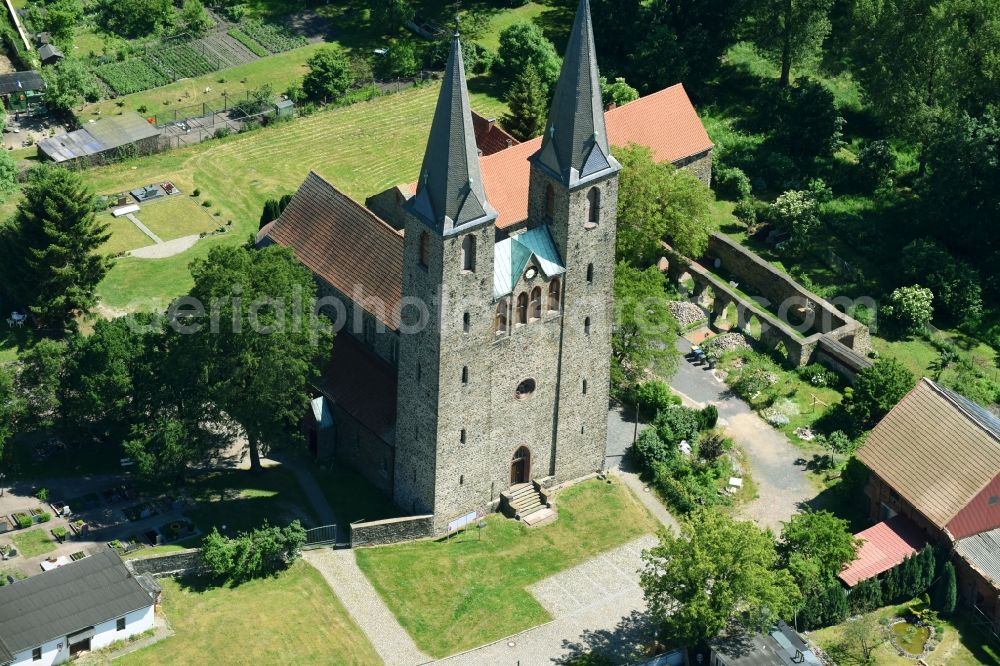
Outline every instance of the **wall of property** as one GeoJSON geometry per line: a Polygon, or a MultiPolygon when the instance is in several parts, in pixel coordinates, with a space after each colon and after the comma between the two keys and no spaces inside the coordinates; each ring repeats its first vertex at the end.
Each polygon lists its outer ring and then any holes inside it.
{"type": "Polygon", "coordinates": [[[992,621],[994,630],[1000,630],[1000,591],[964,559],[956,554],[951,558],[956,570],[957,586],[960,602],[972,606],[979,608],[988,619],[992,621]]]}
{"type": "Polygon", "coordinates": [[[870,472],[868,484],[865,491],[870,501],[870,520],[874,523],[884,520],[883,511],[883,505],[888,507],[897,514],[904,515],[919,528],[924,532],[928,539],[935,543],[946,544],[951,541],[939,529],[896,492],[874,472],[870,472]]]}
{"type": "Polygon", "coordinates": [[[162,577],[200,571],[205,567],[199,549],[187,549],[187,550],[145,558],[126,560],[126,566],[136,574],[148,574],[154,577],[162,577]]]}
{"type": "Polygon", "coordinates": [[[351,524],[350,538],[352,547],[359,547],[383,545],[433,536],[434,532],[434,515],[422,515],[351,524]]]}
{"type": "Polygon", "coordinates": [[[32,660],[32,648],[15,654],[14,660],[10,666],[49,666],[62,663],[68,660],[70,655],[68,646],[64,636],[47,642],[41,646],[42,648],[41,660],[32,660]]]}

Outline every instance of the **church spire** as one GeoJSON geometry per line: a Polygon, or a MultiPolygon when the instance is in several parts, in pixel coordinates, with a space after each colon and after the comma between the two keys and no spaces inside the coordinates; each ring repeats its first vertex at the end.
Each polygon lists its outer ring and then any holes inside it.
{"type": "Polygon", "coordinates": [[[604,120],[589,0],[580,0],[555,92],[540,150],[532,159],[554,175],[567,187],[572,187],[582,181],[617,171],[621,167],[610,153],[604,120]]]}
{"type": "Polygon", "coordinates": [[[497,214],[487,200],[480,172],[479,157],[473,128],[459,35],[454,33],[449,56],[412,207],[415,213],[428,225],[442,234],[449,234],[458,227],[476,223],[493,222],[497,214]]]}

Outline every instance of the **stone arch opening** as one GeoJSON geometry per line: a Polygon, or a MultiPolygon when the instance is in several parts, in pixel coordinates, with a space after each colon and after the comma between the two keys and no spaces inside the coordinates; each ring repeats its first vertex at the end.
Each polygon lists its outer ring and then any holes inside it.
{"type": "Polygon", "coordinates": [[[600,221],[601,192],[599,188],[595,186],[590,189],[587,194],[587,214],[585,227],[590,228],[596,227],[600,221]]]}
{"type": "Polygon", "coordinates": [[[548,287],[547,310],[550,312],[558,312],[560,308],[560,296],[561,298],[560,282],[558,278],[554,278],[549,284],[548,287]]]}
{"type": "Polygon", "coordinates": [[[542,310],[542,302],[541,287],[537,286],[532,289],[531,293],[529,309],[529,320],[536,320],[541,318],[542,310]]]}
{"type": "Polygon", "coordinates": [[[469,234],[464,237],[462,243],[462,265],[464,271],[475,272],[476,252],[475,239],[473,235],[469,234]]]}
{"type": "Polygon", "coordinates": [[[515,452],[512,458],[510,468],[510,486],[528,483],[530,479],[531,461],[531,453],[527,446],[521,446],[515,452]]]}

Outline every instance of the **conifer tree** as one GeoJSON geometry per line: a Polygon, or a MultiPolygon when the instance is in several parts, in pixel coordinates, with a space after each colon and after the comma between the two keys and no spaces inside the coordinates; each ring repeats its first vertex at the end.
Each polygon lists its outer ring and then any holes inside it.
{"type": "Polygon", "coordinates": [[[508,94],[509,112],[500,119],[504,127],[516,138],[522,141],[529,140],[542,134],[546,123],[548,104],[548,94],[534,66],[529,65],[514,79],[508,94]]]}
{"type": "Polygon", "coordinates": [[[95,289],[110,268],[111,262],[98,251],[109,237],[108,226],[96,221],[93,192],[76,172],[56,167],[41,167],[31,172],[22,200],[4,236],[0,256],[5,280],[14,300],[28,308],[37,318],[39,327],[59,335],[76,329],[75,317],[96,304],[95,289]]]}
{"type": "Polygon", "coordinates": [[[955,609],[957,601],[957,586],[955,568],[951,562],[946,562],[942,569],[942,573],[935,590],[934,599],[934,608],[944,615],[952,613],[955,609]]]}

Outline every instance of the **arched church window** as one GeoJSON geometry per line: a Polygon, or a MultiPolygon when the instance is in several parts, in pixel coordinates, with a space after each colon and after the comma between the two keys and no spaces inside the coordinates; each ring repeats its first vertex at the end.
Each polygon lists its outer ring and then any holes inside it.
{"type": "Polygon", "coordinates": [[[469,234],[463,238],[462,245],[462,270],[471,272],[475,271],[476,255],[475,239],[473,235],[469,234]]]}
{"type": "Polygon", "coordinates": [[[419,265],[425,268],[428,266],[429,258],[429,236],[426,231],[422,231],[419,240],[419,265]]]}
{"type": "Polygon", "coordinates": [[[517,301],[516,320],[516,324],[527,324],[528,300],[528,295],[526,292],[522,292],[518,297],[517,301]]]}
{"type": "Polygon", "coordinates": [[[507,298],[503,298],[496,304],[495,323],[495,333],[498,334],[506,333],[508,325],[508,308],[509,302],[507,298]]]}
{"type": "Polygon", "coordinates": [[[532,289],[531,294],[529,318],[533,320],[541,318],[541,290],[540,286],[537,286],[532,289]]]}
{"type": "Polygon", "coordinates": [[[547,219],[552,219],[554,215],[554,190],[551,184],[547,184],[545,192],[545,215],[547,219]]]}
{"type": "Polygon", "coordinates": [[[598,187],[592,187],[587,194],[587,221],[585,225],[588,228],[593,228],[599,223],[600,215],[600,191],[598,187]]]}
{"type": "Polygon", "coordinates": [[[547,310],[550,312],[557,312],[560,308],[560,282],[558,278],[553,280],[549,283],[548,290],[547,310]]]}

